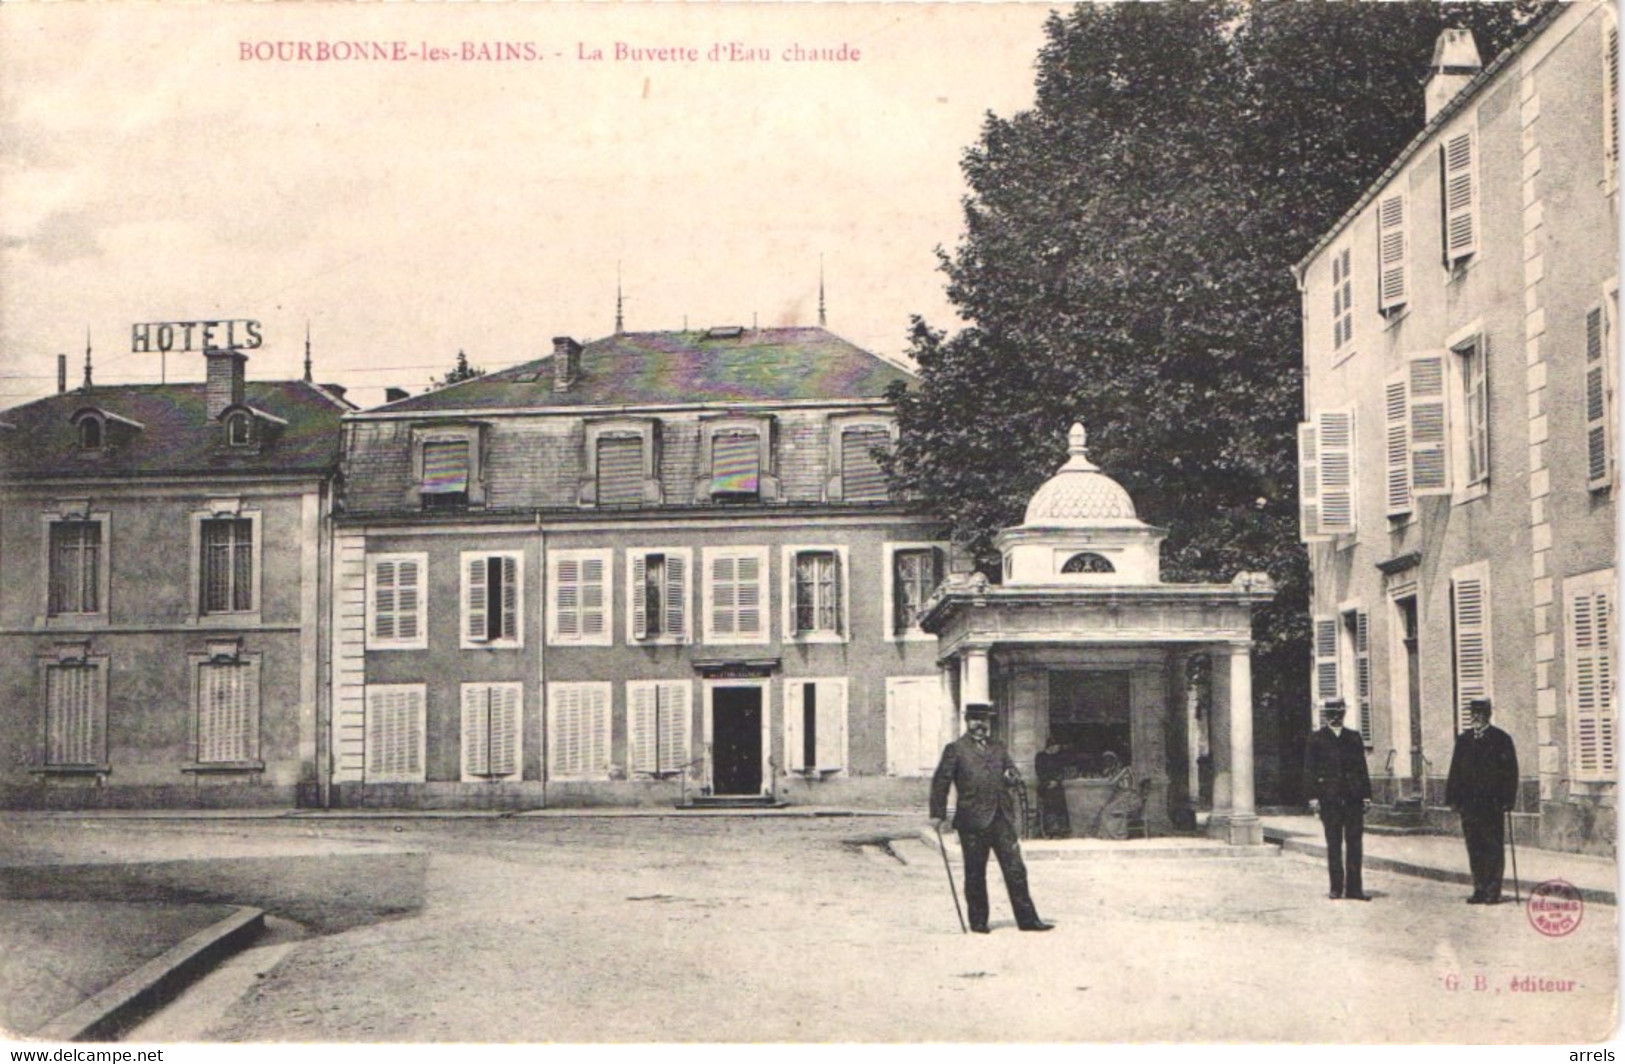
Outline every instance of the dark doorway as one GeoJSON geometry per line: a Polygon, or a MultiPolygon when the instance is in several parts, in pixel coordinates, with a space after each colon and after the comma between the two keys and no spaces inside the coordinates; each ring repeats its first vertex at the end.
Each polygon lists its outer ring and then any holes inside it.
{"type": "Polygon", "coordinates": [[[1408,713],[1410,756],[1409,761],[1410,797],[1424,797],[1425,773],[1419,673],[1417,599],[1413,596],[1394,600],[1399,614],[1405,659],[1406,700],[1408,713]]]}
{"type": "Polygon", "coordinates": [[[755,795],[762,792],[762,687],[747,687],[719,687],[712,690],[713,793],[717,795],[755,795]]]}
{"type": "Polygon", "coordinates": [[[1086,772],[1097,771],[1099,763],[1109,751],[1124,765],[1132,764],[1130,704],[1130,673],[1126,671],[1057,671],[1050,672],[1049,734],[1078,762],[1078,767],[1086,772]]]}

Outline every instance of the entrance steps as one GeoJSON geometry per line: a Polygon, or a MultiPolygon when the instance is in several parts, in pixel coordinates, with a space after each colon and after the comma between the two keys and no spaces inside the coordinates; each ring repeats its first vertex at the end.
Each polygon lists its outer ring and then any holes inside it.
{"type": "Polygon", "coordinates": [[[752,795],[726,796],[706,795],[690,797],[687,805],[677,805],[678,811],[706,811],[752,809],[777,809],[787,807],[788,803],[768,795],[752,795]]]}

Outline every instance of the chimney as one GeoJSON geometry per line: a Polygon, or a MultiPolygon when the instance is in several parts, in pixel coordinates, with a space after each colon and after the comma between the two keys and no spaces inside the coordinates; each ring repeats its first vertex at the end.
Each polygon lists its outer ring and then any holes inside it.
{"type": "Polygon", "coordinates": [[[207,349],[204,353],[207,363],[205,395],[206,399],[206,414],[209,420],[217,419],[228,406],[242,403],[244,399],[244,368],[247,358],[246,354],[236,350],[207,349]]]}
{"type": "Polygon", "coordinates": [[[59,354],[57,363],[58,373],[58,394],[64,394],[67,390],[66,386],[67,374],[67,358],[65,354],[59,354]]]}
{"type": "Polygon", "coordinates": [[[1482,70],[1482,62],[1471,30],[1466,28],[1446,28],[1441,34],[1436,44],[1425,85],[1425,120],[1430,121],[1482,70]]]}
{"type": "Polygon", "coordinates": [[[325,383],[317,386],[323,390],[331,394],[342,401],[346,399],[347,387],[331,383],[325,383]]]}
{"type": "Polygon", "coordinates": [[[409,392],[405,389],[393,386],[390,386],[385,388],[385,403],[392,403],[409,398],[409,392]]]}
{"type": "Polygon", "coordinates": [[[559,392],[567,391],[580,375],[580,357],[582,350],[581,345],[569,337],[554,337],[553,342],[553,359],[554,377],[553,390],[559,392]]]}

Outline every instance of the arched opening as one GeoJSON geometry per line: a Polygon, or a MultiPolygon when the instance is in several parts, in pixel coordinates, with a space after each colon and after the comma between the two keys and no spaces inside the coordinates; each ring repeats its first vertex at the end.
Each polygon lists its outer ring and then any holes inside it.
{"type": "Polygon", "coordinates": [[[1100,554],[1091,552],[1081,552],[1070,557],[1064,564],[1061,570],[1063,574],[1102,573],[1115,573],[1115,568],[1109,560],[1100,554]]]}
{"type": "Polygon", "coordinates": [[[103,427],[98,417],[85,417],[80,423],[79,430],[80,444],[83,449],[90,450],[100,450],[103,444],[103,427]]]}
{"type": "Polygon", "coordinates": [[[248,415],[239,413],[231,416],[227,422],[229,443],[233,446],[247,446],[251,441],[250,423],[248,415]]]}

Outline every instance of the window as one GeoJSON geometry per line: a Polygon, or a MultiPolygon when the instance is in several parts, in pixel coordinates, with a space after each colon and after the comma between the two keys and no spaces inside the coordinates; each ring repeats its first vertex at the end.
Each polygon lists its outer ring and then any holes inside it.
{"type": "Polygon", "coordinates": [[[1311,421],[1299,425],[1300,515],[1301,539],[1305,542],[1319,541],[1356,531],[1354,487],[1354,411],[1321,411],[1311,421]]]}
{"type": "Polygon", "coordinates": [[[1483,483],[1489,479],[1489,413],[1485,345],[1482,337],[1476,336],[1452,349],[1457,358],[1458,381],[1460,386],[1459,407],[1464,415],[1459,464],[1464,476],[1464,487],[1470,487],[1483,483]]]}
{"type": "Polygon", "coordinates": [[[1341,697],[1341,681],[1339,661],[1340,637],[1338,619],[1333,616],[1316,616],[1313,621],[1314,683],[1314,697],[1317,708],[1329,699],[1341,697]]]}
{"type": "Polygon", "coordinates": [[[705,639],[709,643],[766,644],[769,640],[765,589],[769,565],[767,548],[763,547],[708,549],[705,554],[705,639]]]}
{"type": "Polygon", "coordinates": [[[786,631],[796,638],[840,638],[846,632],[844,582],[844,549],[833,547],[785,548],[785,568],[790,585],[786,595],[786,631]]]}
{"type": "Polygon", "coordinates": [[[890,497],[886,478],[876,454],[890,449],[892,442],[891,430],[887,424],[857,424],[835,429],[839,437],[839,491],[830,493],[832,497],[848,502],[886,502],[890,497]]]}
{"type": "Polygon", "coordinates": [[[1451,582],[1452,633],[1454,654],[1454,672],[1458,731],[1470,727],[1468,704],[1474,698],[1493,698],[1490,627],[1490,576],[1487,563],[1481,562],[1454,570],[1451,582]]]}
{"type": "Polygon", "coordinates": [[[693,500],[698,503],[776,501],[780,496],[779,482],[772,469],[772,446],[774,434],[774,421],[771,416],[729,414],[702,417],[700,428],[701,451],[693,487],[693,500]]]}
{"type": "Polygon", "coordinates": [[[714,498],[754,498],[758,495],[760,468],[760,442],[757,432],[733,430],[717,433],[712,440],[711,493],[714,498]]]}
{"type": "Polygon", "coordinates": [[[597,501],[599,506],[626,506],[641,504],[643,497],[643,477],[642,440],[636,437],[613,436],[600,438],[597,443],[597,501]]]}
{"type": "Polygon", "coordinates": [[[1616,691],[1611,669],[1614,621],[1614,570],[1608,569],[1565,579],[1567,697],[1569,732],[1569,760],[1572,776],[1579,780],[1613,781],[1617,765],[1616,691]]]}
{"type": "Polygon", "coordinates": [[[1351,251],[1346,247],[1332,254],[1332,309],[1334,357],[1341,357],[1351,353],[1353,325],[1351,251]]]}
{"type": "Polygon", "coordinates": [[[1440,156],[1442,236],[1441,241],[1443,262],[1446,268],[1453,268],[1475,253],[1478,247],[1477,211],[1479,198],[1476,177],[1474,134],[1470,130],[1445,138],[1440,147],[1440,156]]]}
{"type": "Polygon", "coordinates": [[[841,679],[789,680],[785,681],[786,701],[784,727],[786,764],[789,770],[826,773],[846,768],[847,680],[841,679]]]}
{"type": "Polygon", "coordinates": [[[426,687],[422,684],[370,685],[366,688],[364,779],[368,783],[422,782],[426,780],[425,757],[425,713],[426,687]]]}
{"type": "Polygon", "coordinates": [[[49,577],[48,612],[50,616],[99,614],[103,612],[102,596],[103,558],[103,520],[90,519],[50,521],[49,526],[49,577]]]}
{"type": "Polygon", "coordinates": [[[195,759],[200,766],[217,765],[258,768],[260,708],[260,666],[257,657],[242,655],[234,648],[196,658],[195,695],[196,730],[195,759]]]}
{"type": "Polygon", "coordinates": [[[413,479],[408,494],[408,504],[427,510],[457,510],[485,505],[485,495],[482,476],[482,427],[477,424],[414,429],[412,434],[413,456],[413,479]]]}
{"type": "Polygon", "coordinates": [[[1109,559],[1097,553],[1083,552],[1072,555],[1064,563],[1061,570],[1062,574],[1109,574],[1115,572],[1115,568],[1109,559]]]}
{"type": "Polygon", "coordinates": [[[585,474],[580,483],[578,501],[582,506],[627,507],[657,505],[663,500],[658,472],[657,446],[659,439],[659,423],[655,418],[617,418],[587,420],[585,427],[585,474]]]}
{"type": "Polygon", "coordinates": [[[249,415],[245,413],[237,413],[232,415],[227,419],[228,443],[234,447],[245,447],[252,444],[252,423],[249,415]]]}
{"type": "Polygon", "coordinates": [[[669,776],[682,772],[690,761],[689,742],[691,718],[691,684],[685,681],[639,681],[627,683],[628,713],[628,761],[632,773],[649,776],[669,776]]]}
{"type": "Polygon", "coordinates": [[[548,696],[547,726],[548,730],[549,774],[551,778],[603,779],[608,777],[610,769],[610,700],[611,686],[608,682],[564,683],[547,684],[548,696]]]}
{"type": "Polygon", "coordinates": [[[891,562],[891,579],[887,587],[888,593],[886,607],[889,634],[895,638],[913,634],[926,638],[935,638],[920,631],[918,622],[921,610],[942,579],[944,551],[935,545],[898,544],[888,546],[891,562]]]}
{"type": "Polygon", "coordinates": [[[88,451],[98,451],[103,447],[104,433],[104,427],[100,418],[93,416],[86,416],[79,423],[79,444],[82,449],[88,451]]]}
{"type": "Polygon", "coordinates": [[[518,647],[522,645],[522,554],[517,551],[470,551],[461,553],[462,581],[462,647],[469,648],[497,646],[518,647]]]}
{"type": "Polygon", "coordinates": [[[517,780],[521,774],[522,683],[463,683],[461,687],[462,718],[461,723],[462,779],[466,782],[482,781],[517,780]]]}
{"type": "Polygon", "coordinates": [[[610,623],[610,611],[613,600],[611,553],[609,549],[552,551],[548,555],[550,599],[548,638],[552,643],[603,646],[611,645],[613,640],[610,623]]]}
{"type": "Polygon", "coordinates": [[[1588,310],[1585,321],[1585,403],[1587,454],[1587,486],[1592,491],[1611,487],[1614,477],[1616,443],[1612,336],[1617,296],[1616,289],[1603,304],[1588,310]]]}
{"type": "Polygon", "coordinates": [[[1372,706],[1372,680],[1369,632],[1370,623],[1368,610],[1356,608],[1342,610],[1340,618],[1340,643],[1338,654],[1341,661],[1348,663],[1351,673],[1346,682],[1340,678],[1340,689],[1352,692],[1351,707],[1355,712],[1349,723],[1357,728],[1367,746],[1372,744],[1373,711],[1372,706]]]}
{"type": "Polygon", "coordinates": [[[201,523],[202,551],[199,611],[203,614],[245,613],[255,610],[256,570],[255,521],[245,516],[204,518],[201,523]]]}
{"type": "Polygon", "coordinates": [[[44,670],[46,700],[45,715],[45,768],[107,769],[105,670],[103,662],[85,658],[47,663],[44,670]]]}
{"type": "Polygon", "coordinates": [[[1423,352],[1408,357],[1407,395],[1410,462],[1410,491],[1413,496],[1448,494],[1451,489],[1450,413],[1446,385],[1448,367],[1444,352],[1423,352]]]}
{"type": "Polygon", "coordinates": [[[427,567],[427,553],[369,555],[368,560],[367,649],[424,649],[427,645],[425,618],[427,567]]]}
{"type": "Polygon", "coordinates": [[[1406,205],[1405,195],[1401,192],[1381,198],[1377,210],[1378,244],[1378,309],[1385,316],[1392,316],[1402,310],[1408,301],[1406,205]]]}
{"type": "Polygon", "coordinates": [[[689,578],[691,553],[688,549],[664,548],[660,549],[634,549],[628,551],[628,625],[633,639],[646,642],[686,643],[689,638],[689,578]]]}
{"type": "Polygon", "coordinates": [[[944,747],[954,738],[952,731],[953,720],[940,676],[888,677],[886,681],[886,715],[887,771],[890,775],[904,777],[923,777],[933,774],[944,747]]]}

